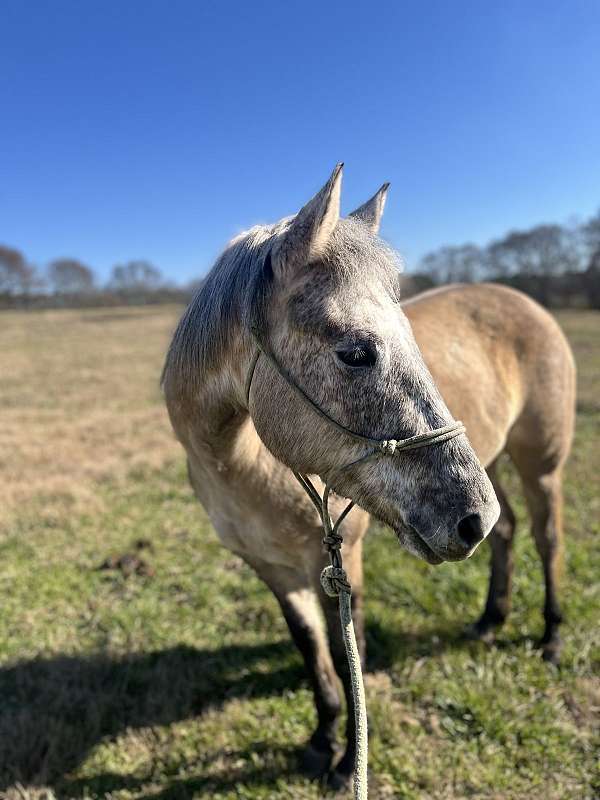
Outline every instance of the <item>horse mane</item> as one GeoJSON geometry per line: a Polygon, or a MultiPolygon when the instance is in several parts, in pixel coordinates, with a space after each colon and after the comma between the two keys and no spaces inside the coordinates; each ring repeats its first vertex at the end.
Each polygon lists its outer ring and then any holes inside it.
{"type": "Polygon", "coordinates": [[[265,279],[263,268],[273,238],[284,225],[280,223],[275,226],[257,226],[235,237],[219,257],[207,277],[199,287],[178,324],[168,351],[161,380],[163,384],[167,373],[177,377],[178,384],[193,387],[199,383],[201,376],[214,369],[220,364],[229,348],[234,331],[244,325],[249,310],[247,301],[257,293],[260,285],[265,279]]]}
{"type": "MultiPolygon", "coordinates": [[[[176,328],[166,359],[161,380],[162,385],[168,373],[187,393],[198,387],[207,373],[220,368],[236,334],[253,326],[262,329],[266,319],[267,304],[273,279],[269,255],[275,238],[286,231],[294,218],[287,218],[273,225],[257,226],[235,237],[227,246],[196,293],[176,328]]],[[[358,280],[357,292],[377,276],[383,288],[398,297],[398,274],[401,268],[399,257],[385,242],[373,235],[363,223],[350,217],[340,220],[321,259],[327,264],[327,268],[339,281],[358,280]]]]}

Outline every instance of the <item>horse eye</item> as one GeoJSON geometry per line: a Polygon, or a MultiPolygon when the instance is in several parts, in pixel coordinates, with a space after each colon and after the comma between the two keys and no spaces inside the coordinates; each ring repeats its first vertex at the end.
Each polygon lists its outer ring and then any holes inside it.
{"type": "Polygon", "coordinates": [[[336,354],[340,361],[347,366],[356,368],[373,367],[376,361],[376,354],[373,348],[367,344],[361,343],[346,349],[336,351],[336,354]]]}

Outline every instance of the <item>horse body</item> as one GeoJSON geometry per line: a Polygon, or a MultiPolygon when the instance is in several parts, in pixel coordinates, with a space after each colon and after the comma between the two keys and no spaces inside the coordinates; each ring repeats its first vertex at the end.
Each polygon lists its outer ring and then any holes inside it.
{"type": "Polygon", "coordinates": [[[480,638],[492,638],[494,628],[504,622],[509,611],[513,565],[512,548],[516,519],[497,476],[496,461],[503,452],[508,454],[521,479],[530,516],[535,543],[542,561],[546,593],[544,616],[546,625],[542,641],[544,658],[557,662],[560,652],[559,624],[562,620],[557,594],[562,548],[562,469],[570,450],[573,434],[575,402],[575,366],[571,350],[558,324],[548,312],[522,293],[502,286],[481,284],[469,286],[453,286],[427,292],[403,304],[420,349],[449,408],[464,421],[471,441],[494,486],[502,510],[490,539],[492,554],[490,587],[484,613],[470,632],[480,638]]]}
{"type": "MultiPolygon", "coordinates": [[[[173,428],[187,451],[190,481],[223,543],[249,563],[274,592],[305,663],[315,696],[319,722],[304,756],[304,767],[314,776],[331,770],[340,705],[337,686],[340,677],[350,707],[351,689],[336,605],[321,589],[318,576],[327,561],[318,514],[288,469],[323,475],[351,460],[351,445],[318,424],[309,410],[295,404],[287,386],[264,364],[257,365],[249,412],[243,388],[255,345],[248,333],[251,308],[262,296],[251,282],[248,252],[263,270],[267,251],[276,258],[264,321],[281,360],[303,378],[312,396],[345,424],[381,438],[410,419],[409,434],[446,423],[450,416],[417,352],[407,321],[396,303],[384,301],[386,280],[359,290],[373,301],[359,302],[356,285],[349,301],[337,287],[353,277],[341,269],[339,283],[331,283],[331,268],[306,271],[316,252],[297,254],[307,236],[341,250],[349,260],[362,250],[360,223],[342,221],[330,211],[339,203],[339,179],[336,172],[328,184],[291,222],[249,233],[233,243],[233,252],[222,258],[181,321],[165,365],[163,384],[173,428]],[[337,372],[323,343],[334,329],[336,340],[349,338],[338,321],[355,318],[353,330],[366,330],[379,343],[378,360],[387,371],[384,383],[364,385],[370,371],[337,372]],[[380,343],[387,337],[402,351],[390,355],[380,343]],[[307,353],[304,342],[315,342],[315,350],[307,353]],[[347,405],[357,411],[347,419],[347,405]]],[[[556,562],[560,536],[560,471],[570,444],[573,400],[572,359],[558,327],[541,308],[517,292],[493,286],[457,287],[427,293],[402,305],[425,360],[451,412],[466,423],[469,438],[492,479],[499,506],[469,445],[450,441],[429,454],[408,455],[397,465],[382,460],[334,487],[392,526],[404,546],[431,562],[468,556],[497,519],[492,538],[492,576],[487,607],[474,632],[486,637],[507,614],[510,592],[512,521],[510,508],[495,476],[494,462],[507,449],[522,475],[533,515],[534,533],[544,561],[547,587],[547,644],[557,652],[560,615],[555,593],[556,562]],[[430,515],[403,522],[414,506],[430,506],[430,515]],[[441,538],[427,529],[438,520],[451,532],[441,538]],[[429,477],[434,489],[427,495],[417,494],[429,477]]],[[[357,639],[364,658],[362,610],[362,542],[370,515],[356,506],[343,523],[343,562],[350,581],[357,639]]],[[[333,786],[347,783],[354,765],[354,716],[347,714],[347,749],[328,779],[333,786]]],[[[355,213],[375,233],[385,199],[386,186],[355,213]]],[[[333,497],[333,516],[345,506],[345,500],[333,497]]],[[[319,258],[330,265],[332,257],[319,248],[319,258]]]]}

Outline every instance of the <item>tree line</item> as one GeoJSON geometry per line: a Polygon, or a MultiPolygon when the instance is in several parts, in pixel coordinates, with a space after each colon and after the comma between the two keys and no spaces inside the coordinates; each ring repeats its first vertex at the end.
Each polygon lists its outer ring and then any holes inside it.
{"type": "Polygon", "coordinates": [[[600,309],[600,210],[595,215],[583,222],[570,225],[544,224],[523,230],[514,230],[482,247],[469,243],[456,246],[445,246],[427,254],[420,260],[416,272],[406,274],[406,293],[413,293],[434,286],[457,282],[467,283],[485,280],[504,283],[525,292],[548,307],[588,307],[600,309]]]}
{"type": "MultiPolygon", "coordinates": [[[[600,309],[600,211],[584,222],[568,225],[544,224],[523,230],[514,230],[482,247],[469,243],[456,246],[444,246],[425,255],[414,272],[409,271],[403,276],[405,297],[433,286],[456,282],[468,283],[484,280],[504,283],[524,291],[548,307],[584,307],[600,309]]],[[[169,283],[157,267],[145,260],[135,260],[114,266],[107,282],[100,284],[89,266],[74,258],[59,258],[50,262],[43,273],[32,265],[19,250],[0,244],[0,308],[21,307],[73,307],[80,306],[180,302],[188,300],[198,282],[181,288],[169,283]]]]}
{"type": "Polygon", "coordinates": [[[108,280],[104,284],[99,283],[91,267],[74,258],[59,258],[51,261],[43,272],[30,264],[19,250],[0,244],[0,308],[70,307],[127,304],[155,303],[187,300],[194,286],[178,287],[166,281],[159,269],[146,260],[134,260],[114,266],[108,280]]]}

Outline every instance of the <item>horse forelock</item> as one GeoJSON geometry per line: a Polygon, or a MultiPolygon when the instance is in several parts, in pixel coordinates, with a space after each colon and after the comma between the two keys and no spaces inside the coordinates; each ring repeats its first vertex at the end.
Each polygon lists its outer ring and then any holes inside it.
{"type": "Polygon", "coordinates": [[[398,290],[398,278],[403,266],[400,255],[377,235],[372,233],[363,222],[352,218],[341,219],[328,242],[328,246],[323,256],[324,267],[337,283],[347,286],[357,292],[363,287],[371,286],[395,296],[398,290]]]}

